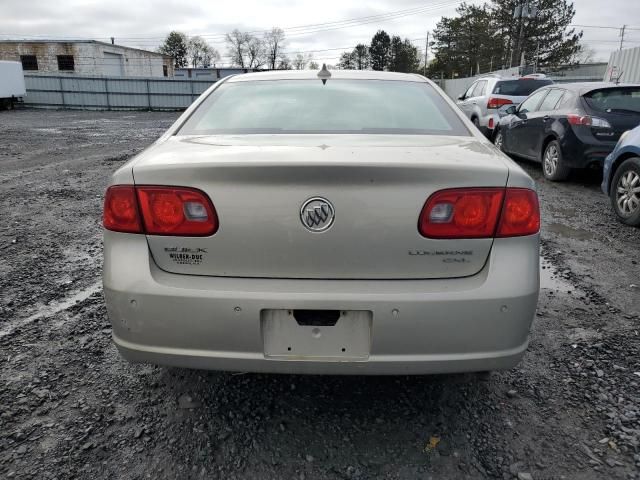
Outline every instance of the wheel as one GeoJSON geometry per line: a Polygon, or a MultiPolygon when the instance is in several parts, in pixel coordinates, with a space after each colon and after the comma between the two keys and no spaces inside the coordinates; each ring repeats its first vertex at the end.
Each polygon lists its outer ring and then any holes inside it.
{"type": "Polygon", "coordinates": [[[504,139],[502,131],[498,128],[494,136],[493,141],[494,145],[500,150],[504,152],[504,139]]]}
{"type": "Polygon", "coordinates": [[[640,226],[640,158],[634,157],[624,161],[617,170],[612,182],[610,192],[611,203],[616,214],[622,223],[633,226],[640,226]]]}
{"type": "Polygon", "coordinates": [[[542,169],[545,178],[552,181],[560,181],[564,180],[569,176],[571,169],[564,164],[559,143],[556,139],[547,144],[542,159],[542,169]]]}

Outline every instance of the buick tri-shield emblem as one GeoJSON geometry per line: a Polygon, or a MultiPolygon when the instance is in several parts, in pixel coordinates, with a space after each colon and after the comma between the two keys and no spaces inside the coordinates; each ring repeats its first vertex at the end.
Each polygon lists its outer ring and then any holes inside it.
{"type": "Polygon", "coordinates": [[[302,205],[300,213],[301,220],[304,226],[309,230],[313,232],[323,232],[330,228],[333,223],[335,216],[335,212],[332,204],[327,200],[321,197],[314,197],[309,199],[302,205]]]}

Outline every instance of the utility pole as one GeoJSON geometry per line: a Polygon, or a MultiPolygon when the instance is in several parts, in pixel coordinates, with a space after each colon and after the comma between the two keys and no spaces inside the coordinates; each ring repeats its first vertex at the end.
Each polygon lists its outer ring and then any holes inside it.
{"type": "MultiPolygon", "coordinates": [[[[537,13],[537,7],[533,6],[529,6],[529,0],[525,0],[515,8],[513,18],[515,19],[519,19],[520,23],[520,27],[516,52],[517,53],[516,58],[520,57],[520,66],[524,66],[525,61],[524,36],[524,29],[525,19],[531,20],[531,19],[536,17],[537,13]]],[[[513,50],[509,67],[512,67],[513,59],[513,50]]]]}
{"type": "Polygon", "coordinates": [[[428,56],[429,36],[429,31],[427,31],[426,41],[425,46],[425,51],[424,70],[424,76],[426,77],[427,64],[428,60],[428,56]]]}
{"type": "Polygon", "coordinates": [[[623,25],[620,32],[620,37],[621,37],[619,50],[622,50],[623,48],[624,37],[625,35],[626,25],[623,25]]]}

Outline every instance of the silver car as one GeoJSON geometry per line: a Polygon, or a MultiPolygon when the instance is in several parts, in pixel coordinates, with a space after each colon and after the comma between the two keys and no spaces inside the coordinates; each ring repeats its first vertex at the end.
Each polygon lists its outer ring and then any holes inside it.
{"type": "Polygon", "coordinates": [[[510,77],[503,77],[496,75],[489,75],[481,77],[477,80],[462,94],[458,98],[457,105],[484,135],[492,139],[495,130],[499,123],[501,117],[506,116],[506,109],[511,106],[517,106],[529,96],[534,90],[554,83],[540,74],[533,75],[516,78],[510,77]]]}
{"type": "Polygon", "coordinates": [[[206,91],[157,142],[113,173],[104,207],[104,292],[115,343],[123,357],[131,361],[195,368],[238,371],[331,374],[420,374],[513,368],[524,354],[539,292],[539,210],[533,180],[482,136],[438,87],[421,75],[324,69],[320,72],[276,71],[228,77],[206,91]]]}

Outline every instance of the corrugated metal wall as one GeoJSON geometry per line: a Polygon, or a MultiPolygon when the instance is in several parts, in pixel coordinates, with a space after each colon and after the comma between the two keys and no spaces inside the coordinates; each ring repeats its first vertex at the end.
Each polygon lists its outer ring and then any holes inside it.
{"type": "Polygon", "coordinates": [[[635,47],[614,52],[611,54],[604,78],[605,81],[614,81],[618,80],[623,83],[640,83],[640,47],[635,47]]]}
{"type": "Polygon", "coordinates": [[[179,80],[151,78],[113,77],[97,77],[46,75],[25,75],[27,94],[24,100],[24,104],[35,107],[81,109],[130,110],[184,110],[202,93],[215,82],[211,80],[179,80]]]}

